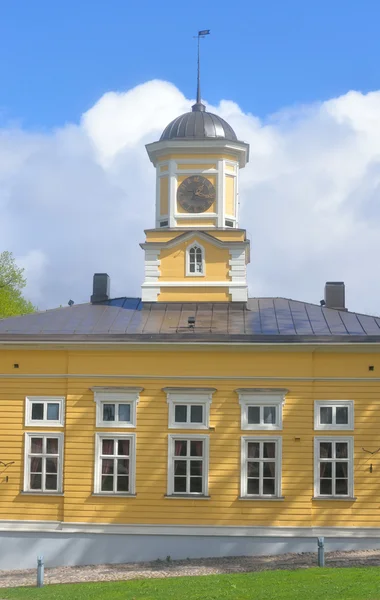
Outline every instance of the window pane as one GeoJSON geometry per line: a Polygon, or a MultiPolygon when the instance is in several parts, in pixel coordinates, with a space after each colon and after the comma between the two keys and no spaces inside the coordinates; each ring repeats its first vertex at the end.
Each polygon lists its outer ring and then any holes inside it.
{"type": "Polygon", "coordinates": [[[31,474],[30,479],[30,489],[35,490],[41,490],[42,488],[42,475],[40,474],[31,474]]]}
{"type": "Polygon", "coordinates": [[[115,420],[115,404],[103,404],[103,421],[110,422],[116,421],[115,420]]]}
{"type": "Polygon", "coordinates": [[[49,458],[51,459],[46,459],[46,473],[51,474],[55,474],[57,473],[58,459],[56,458],[49,458]]]}
{"type": "Polygon", "coordinates": [[[199,405],[192,405],[191,408],[191,423],[202,423],[203,421],[203,407],[199,405]]]}
{"type": "Polygon", "coordinates": [[[113,492],[113,476],[111,475],[103,475],[102,478],[101,487],[101,491],[108,492],[113,492]]]}
{"type": "Polygon", "coordinates": [[[348,458],[348,444],[345,442],[337,442],[336,445],[336,458],[348,458]]]}
{"type": "Polygon", "coordinates": [[[129,477],[127,476],[118,476],[117,481],[117,491],[120,492],[128,493],[129,491],[129,477]]]}
{"type": "Polygon", "coordinates": [[[57,403],[48,403],[47,406],[47,420],[51,420],[58,421],[59,419],[59,404],[57,403]]]}
{"type": "Polygon", "coordinates": [[[46,453],[52,455],[57,455],[58,453],[58,439],[56,438],[47,438],[46,443],[46,453]]]}
{"type": "Polygon", "coordinates": [[[117,441],[117,454],[120,456],[129,456],[130,452],[130,440],[126,439],[122,439],[117,441]]]}
{"type": "Polygon", "coordinates": [[[248,477],[259,477],[259,462],[248,462],[247,467],[247,473],[248,477]]]}
{"type": "Polygon", "coordinates": [[[260,422],[260,407],[258,406],[248,406],[248,424],[259,424],[260,422]]]}
{"type": "Polygon", "coordinates": [[[186,491],[186,477],[175,477],[174,480],[174,492],[183,493],[187,492],[186,491]]]}
{"type": "Polygon", "coordinates": [[[320,463],[320,477],[323,478],[323,477],[327,478],[331,478],[332,476],[332,463],[330,462],[324,462],[320,463]]]}
{"type": "Polygon", "coordinates": [[[323,495],[331,495],[332,493],[332,480],[330,479],[321,479],[320,482],[320,494],[323,495]]]}
{"type": "Polygon", "coordinates": [[[264,443],[263,444],[263,457],[266,458],[274,458],[275,456],[275,450],[276,446],[274,442],[266,442],[264,443]]]}
{"type": "Polygon", "coordinates": [[[189,272],[190,271],[192,273],[196,272],[195,271],[195,265],[192,261],[189,266],[190,266],[189,272]]]}
{"type": "Polygon", "coordinates": [[[182,460],[175,460],[174,463],[174,474],[180,476],[185,476],[187,472],[187,462],[182,460]]]}
{"type": "Polygon", "coordinates": [[[348,423],[348,407],[344,406],[340,407],[336,407],[336,424],[339,425],[347,425],[348,423]]]}
{"type": "Polygon", "coordinates": [[[266,477],[274,477],[275,475],[275,462],[266,462],[268,463],[263,463],[263,476],[266,477]]]}
{"type": "Polygon", "coordinates": [[[331,442],[320,442],[320,457],[323,458],[332,458],[332,446],[331,442]]]}
{"type": "Polygon", "coordinates": [[[348,480],[346,479],[336,479],[336,491],[335,493],[339,495],[348,495],[348,480]]]}
{"type": "Polygon", "coordinates": [[[118,420],[121,422],[130,422],[131,418],[131,405],[129,404],[119,404],[118,407],[118,420]]]}
{"type": "Polygon", "coordinates": [[[175,405],[175,422],[180,423],[186,423],[187,419],[187,405],[182,405],[179,404],[175,405]]]}
{"type": "Polygon", "coordinates": [[[193,493],[202,493],[202,477],[191,477],[190,480],[190,492],[193,493]]]}
{"type": "Polygon", "coordinates": [[[273,479],[264,479],[263,482],[263,494],[270,495],[274,495],[275,493],[275,480],[273,479]]]}
{"type": "Polygon", "coordinates": [[[247,484],[247,493],[250,494],[259,494],[259,479],[248,479],[247,484]]]}
{"type": "Polygon", "coordinates": [[[46,490],[55,491],[57,490],[57,475],[49,474],[47,474],[46,477],[46,490]]]}
{"type": "Polygon", "coordinates": [[[112,459],[102,459],[102,474],[106,475],[110,475],[114,473],[114,460],[112,459]]]}
{"type": "Polygon", "coordinates": [[[332,424],[332,407],[320,407],[320,423],[323,424],[332,424]]]}
{"type": "Polygon", "coordinates": [[[175,440],[175,456],[186,456],[187,452],[187,441],[185,440],[175,440]]]}
{"type": "Polygon", "coordinates": [[[274,406],[264,406],[264,423],[267,424],[273,424],[273,426],[276,422],[276,407],[274,406]]]}
{"type": "Polygon", "coordinates": [[[103,439],[102,442],[102,454],[105,455],[113,455],[114,451],[114,441],[111,439],[103,439]]]}
{"type": "Polygon", "coordinates": [[[30,460],[30,471],[33,473],[41,473],[42,471],[42,458],[34,457],[33,456],[30,460]]]}
{"type": "Polygon", "coordinates": [[[190,455],[193,456],[202,456],[203,454],[203,443],[200,439],[195,441],[191,441],[190,444],[190,455]]]}
{"type": "Polygon", "coordinates": [[[258,442],[249,442],[248,445],[248,458],[259,458],[260,454],[260,446],[258,442]]]}
{"type": "Polygon", "coordinates": [[[190,475],[193,476],[202,476],[202,465],[203,465],[202,461],[198,461],[192,460],[190,463],[190,475]]]}
{"type": "Polygon", "coordinates": [[[339,478],[347,478],[348,476],[348,463],[346,462],[337,462],[336,465],[336,477],[339,478]]]}
{"type": "Polygon", "coordinates": [[[31,438],[31,452],[34,453],[42,453],[43,445],[43,439],[41,438],[33,438],[35,437],[31,438]]]}
{"type": "Polygon", "coordinates": [[[119,459],[117,462],[117,473],[120,475],[128,475],[129,473],[129,459],[119,459]]]}
{"type": "Polygon", "coordinates": [[[32,420],[43,420],[43,410],[44,406],[43,403],[33,403],[32,406],[32,420]]]}

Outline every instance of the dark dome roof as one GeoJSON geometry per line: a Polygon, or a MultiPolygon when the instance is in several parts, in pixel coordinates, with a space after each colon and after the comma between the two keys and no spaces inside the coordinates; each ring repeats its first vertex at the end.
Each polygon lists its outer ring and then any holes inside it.
{"type": "Polygon", "coordinates": [[[230,125],[222,118],[214,114],[206,112],[204,105],[200,103],[196,103],[192,108],[192,111],[184,114],[176,118],[166,127],[161,136],[160,141],[166,140],[179,139],[195,140],[204,139],[224,139],[232,141],[237,141],[236,134],[230,125]]]}

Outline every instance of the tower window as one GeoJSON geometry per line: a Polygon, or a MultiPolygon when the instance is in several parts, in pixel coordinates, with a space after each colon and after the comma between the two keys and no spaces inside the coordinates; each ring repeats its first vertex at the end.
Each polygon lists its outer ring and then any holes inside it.
{"type": "Polygon", "coordinates": [[[234,227],[234,222],[230,220],[225,220],[225,226],[228,227],[234,227]]]}
{"type": "Polygon", "coordinates": [[[187,255],[187,276],[202,276],[205,274],[204,255],[204,250],[199,244],[194,244],[188,248],[187,255]]]}

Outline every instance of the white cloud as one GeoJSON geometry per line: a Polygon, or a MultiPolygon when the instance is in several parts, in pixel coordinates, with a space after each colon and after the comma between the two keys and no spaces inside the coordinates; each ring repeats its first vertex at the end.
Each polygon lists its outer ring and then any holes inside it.
{"type": "MultiPolygon", "coordinates": [[[[143,254],[138,245],[144,238],[143,229],[154,226],[154,170],[145,152],[144,143],[155,141],[170,120],[189,109],[192,102],[169,82],[150,81],[124,93],[108,92],[81,118],[80,122],[42,135],[12,128],[0,131],[0,229],[1,249],[11,250],[27,270],[29,298],[41,308],[65,305],[70,298],[78,302],[87,301],[91,293],[92,275],[95,271],[109,271],[113,295],[139,295],[143,274],[143,254]]],[[[377,271],[377,258],[380,252],[380,91],[364,95],[358,92],[350,93],[323,103],[286,109],[262,122],[253,115],[243,113],[235,102],[224,100],[211,110],[220,114],[235,128],[239,138],[250,143],[250,162],[241,174],[241,226],[248,230],[252,245],[249,279],[251,295],[284,296],[319,303],[325,280],[346,280],[349,309],[380,314],[380,284],[377,271]]]]}

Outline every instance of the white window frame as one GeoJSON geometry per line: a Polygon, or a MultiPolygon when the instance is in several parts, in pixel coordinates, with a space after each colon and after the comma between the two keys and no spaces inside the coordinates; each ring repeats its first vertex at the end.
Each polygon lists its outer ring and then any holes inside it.
{"type": "MultiPolygon", "coordinates": [[[[354,440],[353,436],[319,436],[314,438],[314,497],[320,499],[338,499],[340,498],[345,499],[354,497],[354,440]],[[319,493],[320,458],[319,445],[322,442],[346,442],[348,445],[348,495],[343,495],[339,494],[323,495],[319,493]]],[[[334,462],[333,457],[330,462],[334,462]]],[[[333,483],[335,478],[333,476],[333,483]]]]}
{"type": "Polygon", "coordinates": [[[209,460],[209,435],[202,435],[190,434],[184,433],[186,434],[168,434],[168,471],[167,496],[178,497],[184,497],[197,498],[208,497],[209,460]],[[203,489],[202,493],[194,492],[184,493],[174,492],[174,459],[181,459],[181,457],[175,457],[175,440],[198,441],[203,441],[203,489]]]}
{"type": "Polygon", "coordinates": [[[127,434],[123,433],[109,432],[95,432],[95,451],[94,474],[94,493],[98,495],[107,496],[134,496],[136,493],[136,433],[131,433],[127,434]],[[130,488],[129,492],[105,491],[101,491],[101,467],[102,443],[103,439],[124,440],[129,440],[130,444],[130,469],[129,478],[130,488]]]}
{"type": "MultiPolygon", "coordinates": [[[[137,405],[139,401],[140,393],[144,388],[119,387],[117,388],[106,387],[108,388],[96,387],[91,389],[94,393],[94,400],[96,404],[96,427],[109,428],[135,428],[137,420],[137,405]],[[130,418],[129,422],[114,420],[116,421],[103,421],[103,404],[131,404],[130,418]]],[[[115,417],[117,417],[118,410],[115,410],[115,417]]]]}
{"type": "Polygon", "coordinates": [[[267,431],[282,430],[283,426],[283,407],[285,403],[285,397],[288,391],[284,389],[236,389],[241,407],[241,429],[246,430],[267,431]],[[276,409],[276,424],[263,423],[264,406],[274,406],[276,409]],[[256,424],[248,424],[248,407],[260,407],[260,423],[256,424]]]}
{"type": "MultiPolygon", "coordinates": [[[[32,494],[54,495],[63,493],[63,471],[64,449],[64,433],[54,432],[29,431],[25,432],[24,441],[24,480],[23,491],[32,494]],[[58,438],[58,456],[57,479],[57,490],[35,490],[30,488],[30,474],[31,474],[29,458],[31,454],[31,438],[58,438]]],[[[43,489],[45,486],[45,468],[46,457],[51,456],[44,453],[32,455],[43,459],[42,476],[43,489]]],[[[42,443],[46,446],[46,441],[42,443]]]]}
{"type": "Polygon", "coordinates": [[[193,429],[191,430],[209,429],[210,413],[210,407],[212,400],[212,395],[216,390],[212,388],[186,389],[180,388],[164,388],[163,391],[167,393],[168,413],[168,428],[171,429],[193,429]],[[189,407],[192,405],[201,405],[203,409],[203,418],[202,423],[193,423],[189,421],[185,423],[175,421],[175,406],[178,404],[187,405],[188,409],[187,413],[189,419],[190,412],[189,407]]]}
{"type": "Polygon", "coordinates": [[[65,405],[65,396],[25,396],[25,426],[40,427],[64,427],[65,405]],[[47,420],[46,418],[39,420],[32,419],[32,408],[33,404],[43,404],[44,408],[44,416],[47,412],[47,404],[51,403],[59,404],[59,420],[47,420]]]}
{"type": "MultiPolygon", "coordinates": [[[[269,437],[265,436],[241,436],[241,488],[240,492],[241,498],[254,499],[270,499],[281,498],[282,476],[282,437],[278,436],[269,437]],[[247,447],[249,442],[267,442],[276,444],[276,456],[274,461],[276,464],[275,487],[275,494],[248,494],[247,489],[247,472],[248,456],[247,447]]],[[[273,462],[273,459],[263,459],[265,460],[273,462]]],[[[259,459],[258,462],[264,462],[259,459]]]]}
{"type": "Polygon", "coordinates": [[[314,403],[314,430],[346,430],[354,430],[354,402],[351,400],[316,400],[314,403]],[[320,407],[331,407],[333,414],[333,424],[320,424],[320,407]],[[347,407],[348,411],[348,424],[336,424],[336,408],[339,407],[347,407]]]}
{"type": "Polygon", "coordinates": [[[187,247],[186,252],[186,276],[189,277],[203,277],[206,275],[205,262],[205,250],[203,246],[198,242],[193,243],[187,247]],[[201,250],[202,254],[202,272],[190,272],[190,250],[194,248],[198,248],[201,250]]]}

